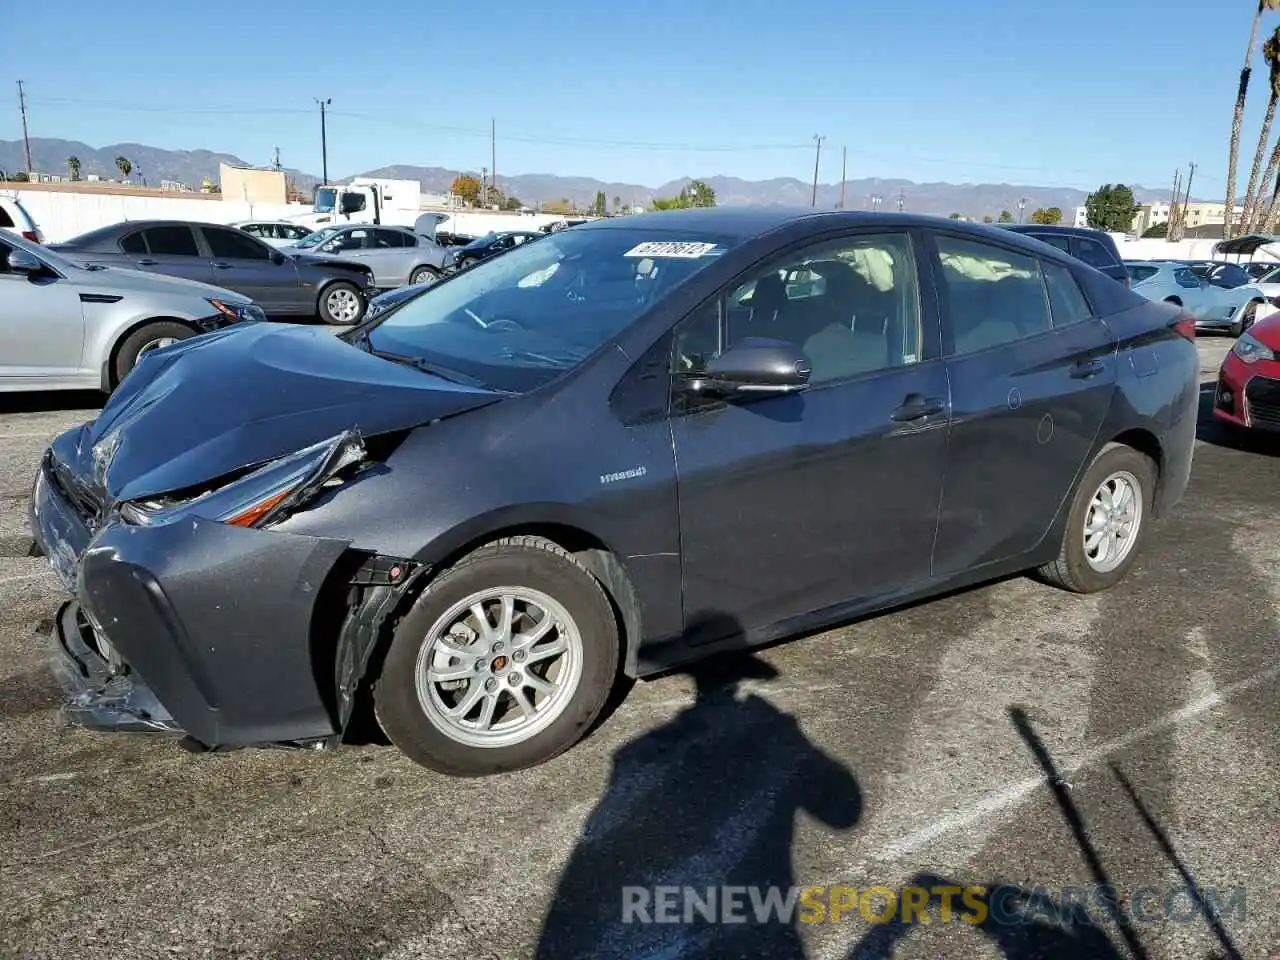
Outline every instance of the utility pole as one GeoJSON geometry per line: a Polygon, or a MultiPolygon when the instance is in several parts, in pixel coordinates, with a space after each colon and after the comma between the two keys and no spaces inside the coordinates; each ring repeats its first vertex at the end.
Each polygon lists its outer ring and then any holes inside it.
{"type": "Polygon", "coordinates": [[[814,172],[812,189],[811,206],[816,207],[816,196],[818,179],[820,155],[822,142],[826,137],[822,135],[814,134],[813,138],[816,147],[814,172]]]}
{"type": "Polygon", "coordinates": [[[1166,226],[1165,236],[1167,240],[1174,240],[1175,219],[1179,203],[1181,178],[1181,172],[1179,168],[1175,173],[1171,198],[1169,217],[1166,226]]]}
{"type": "MultiPolygon", "coordinates": [[[[847,171],[847,148],[842,145],[842,169],[840,191],[840,195],[838,209],[843,210],[845,205],[846,173],[847,171]]],[[[1280,182],[1280,178],[1277,178],[1277,182],[1280,182]]]]}
{"type": "Polygon", "coordinates": [[[26,167],[26,171],[29,179],[33,171],[32,168],[32,162],[27,123],[27,113],[26,109],[24,85],[22,80],[18,80],[17,83],[19,97],[26,167]]]}
{"type": "Polygon", "coordinates": [[[1021,197],[1018,203],[1019,216],[1018,221],[1021,225],[1023,222],[1024,211],[1027,203],[1027,198],[1021,197]]]}
{"type": "Polygon", "coordinates": [[[275,170],[279,171],[281,169],[280,154],[280,149],[277,145],[274,149],[274,161],[273,165],[275,170]]]}
{"type": "Polygon", "coordinates": [[[331,98],[321,99],[315,97],[315,101],[320,107],[321,128],[322,144],[322,170],[323,184],[328,185],[327,163],[326,106],[331,105],[331,98]]]}
{"type": "Polygon", "coordinates": [[[904,189],[900,188],[899,195],[897,199],[897,209],[899,213],[903,212],[905,199],[904,194],[904,189]]]}
{"type": "Polygon", "coordinates": [[[491,116],[491,168],[492,184],[495,194],[497,190],[496,157],[496,120],[491,116]]]}
{"type": "MultiPolygon", "coordinates": [[[[1182,206],[1182,213],[1180,218],[1178,235],[1177,239],[1181,240],[1185,232],[1185,228],[1186,212],[1190,202],[1192,182],[1197,165],[1195,162],[1189,162],[1189,173],[1184,194],[1184,200],[1182,206]]],[[[1233,210],[1230,212],[1234,213],[1234,198],[1232,202],[1233,210]]]]}

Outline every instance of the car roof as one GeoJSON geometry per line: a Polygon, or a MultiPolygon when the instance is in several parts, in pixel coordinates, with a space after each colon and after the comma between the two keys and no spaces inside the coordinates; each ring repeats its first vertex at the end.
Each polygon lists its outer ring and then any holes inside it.
{"type": "Polygon", "coordinates": [[[743,240],[799,223],[809,223],[815,230],[863,227],[940,229],[971,234],[975,237],[1005,243],[1037,243],[1029,238],[1014,240],[1010,231],[990,225],[919,214],[860,211],[824,211],[806,207],[753,207],[701,208],[652,212],[632,216],[592,220],[575,227],[575,231],[611,230],[650,231],[672,233],[684,231],[719,235],[743,240]]]}

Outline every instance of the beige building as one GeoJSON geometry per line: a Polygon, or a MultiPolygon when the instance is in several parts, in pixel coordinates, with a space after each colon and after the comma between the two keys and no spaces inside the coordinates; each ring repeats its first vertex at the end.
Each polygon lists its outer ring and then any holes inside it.
{"type": "MultiPolygon", "coordinates": [[[[1185,227],[1189,229],[1209,225],[1220,225],[1225,223],[1225,203],[1193,202],[1186,206],[1185,227]]],[[[1170,222],[1171,204],[1168,200],[1154,203],[1141,205],[1138,209],[1132,225],[1132,232],[1139,236],[1152,227],[1170,222]]],[[[1238,218],[1243,212],[1242,207],[1237,207],[1235,213],[1238,218]]]]}
{"type": "Polygon", "coordinates": [[[225,163],[220,163],[219,177],[222,197],[227,200],[233,200],[251,203],[274,203],[283,204],[287,202],[287,187],[285,174],[281,171],[270,168],[260,168],[233,166],[225,163]]]}

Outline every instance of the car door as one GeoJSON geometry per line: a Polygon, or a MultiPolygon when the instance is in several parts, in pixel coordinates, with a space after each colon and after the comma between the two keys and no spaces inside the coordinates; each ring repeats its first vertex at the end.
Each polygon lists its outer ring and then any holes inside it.
{"type": "MultiPolygon", "coordinates": [[[[688,623],[725,623],[726,614],[749,628],[895,590],[927,579],[946,449],[947,377],[936,348],[936,315],[919,288],[917,240],[910,232],[851,232],[784,252],[739,278],[679,325],[675,338],[675,376],[694,374],[711,358],[748,336],[781,339],[800,345],[813,363],[809,389],[790,396],[762,396],[749,402],[673,399],[672,431],[677,464],[685,615],[688,623]],[[800,273],[818,276],[822,282],[786,283],[800,273]]],[[[690,643],[715,641],[714,635],[693,635],[690,643]]]]}
{"type": "Polygon", "coordinates": [[[199,228],[207,247],[213,284],[250,296],[267,314],[295,312],[301,291],[296,269],[291,261],[259,240],[233,228],[203,225],[199,228]]]}
{"type": "Polygon", "coordinates": [[[412,237],[402,231],[383,228],[371,228],[368,233],[365,247],[359,259],[374,271],[376,285],[382,288],[398,287],[407,282],[411,262],[414,254],[412,237]]]}
{"type": "Polygon", "coordinates": [[[8,262],[10,253],[16,248],[0,238],[0,380],[19,378],[48,378],[70,375],[81,371],[83,364],[84,316],[79,292],[72,282],[50,269],[34,275],[12,271],[8,262]]]}
{"type": "Polygon", "coordinates": [[[192,228],[184,224],[170,224],[150,227],[124,234],[118,242],[131,268],[207,283],[212,282],[212,271],[208,257],[202,254],[192,228]]]}
{"type": "Polygon", "coordinates": [[[1086,463],[1108,409],[1116,381],[1116,341],[1103,320],[1095,315],[1068,265],[990,242],[941,231],[931,234],[935,249],[931,260],[944,308],[944,341],[951,392],[952,424],[932,573],[940,577],[1026,553],[1040,542],[1086,463]]]}

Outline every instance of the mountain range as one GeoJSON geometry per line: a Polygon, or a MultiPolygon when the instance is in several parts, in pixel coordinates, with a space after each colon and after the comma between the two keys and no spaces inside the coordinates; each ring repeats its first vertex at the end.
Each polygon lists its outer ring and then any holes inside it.
{"type": "MultiPolygon", "coordinates": [[[[1026,198],[1025,216],[1040,207],[1060,207],[1069,221],[1074,208],[1084,204],[1088,192],[1073,188],[1030,184],[917,182],[903,179],[846,179],[843,198],[847,209],[869,209],[872,197],[880,197],[880,209],[893,210],[901,196],[904,211],[941,215],[996,216],[1004,209],[1016,214],[1019,198],[1026,198]]],[[[79,157],[82,177],[92,174],[118,179],[115,157],[126,156],[132,164],[131,179],[157,186],[161,180],[176,180],[197,188],[205,178],[217,181],[220,162],[242,165],[246,162],[231,154],[205,150],[168,150],[135,143],[121,143],[98,148],[76,141],[47,138],[31,138],[32,165],[40,172],[66,174],[68,157],[79,157]]],[[[654,198],[674,196],[694,178],[688,177],[653,186],[549,174],[522,174],[506,176],[499,172],[498,183],[503,192],[530,205],[566,199],[587,207],[601,191],[612,208],[615,197],[624,205],[649,205],[654,198]]],[[[697,177],[714,188],[719,205],[808,206],[811,200],[813,184],[791,177],[753,181],[725,175],[706,175],[697,177]]],[[[394,164],[352,175],[418,180],[426,193],[445,193],[462,170],[394,164]]],[[[0,170],[15,171],[26,169],[22,142],[0,140],[0,170]]],[[[841,199],[840,183],[819,183],[816,206],[831,210],[841,199]]],[[[284,172],[306,193],[320,181],[317,176],[285,167],[284,172]]],[[[1171,191],[1131,185],[1139,202],[1170,199],[1171,191]]]]}

